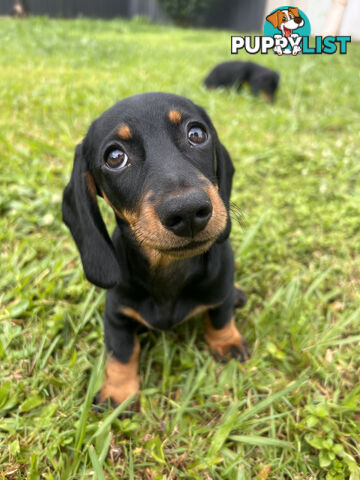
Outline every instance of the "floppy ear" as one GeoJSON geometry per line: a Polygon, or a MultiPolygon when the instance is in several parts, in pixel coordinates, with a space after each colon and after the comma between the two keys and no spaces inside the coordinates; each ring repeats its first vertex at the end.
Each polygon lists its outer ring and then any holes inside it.
{"type": "Polygon", "coordinates": [[[64,190],[62,207],[63,221],[69,228],[73,236],[80,253],[85,274],[88,280],[94,284],[103,288],[111,288],[119,281],[120,269],[115,255],[113,246],[102,218],[97,203],[96,196],[97,188],[91,173],[87,169],[87,163],[84,157],[82,144],[76,146],[72,175],[69,183],[64,190]]]}
{"type": "Polygon", "coordinates": [[[290,6],[288,10],[291,12],[289,13],[291,13],[296,17],[297,17],[301,16],[299,14],[298,8],[291,7],[290,6]]]}
{"type": "Polygon", "coordinates": [[[278,28],[280,24],[279,15],[280,10],[276,10],[276,11],[266,17],[266,21],[267,20],[272,24],[274,28],[278,28]]]}
{"type": "Polygon", "coordinates": [[[219,191],[220,196],[223,201],[225,206],[228,213],[228,217],[226,226],[224,231],[217,240],[217,243],[220,243],[224,241],[229,237],[231,228],[231,220],[229,212],[231,191],[232,185],[232,180],[234,172],[233,164],[229,155],[225,147],[217,140],[216,151],[216,172],[218,181],[219,191]]]}

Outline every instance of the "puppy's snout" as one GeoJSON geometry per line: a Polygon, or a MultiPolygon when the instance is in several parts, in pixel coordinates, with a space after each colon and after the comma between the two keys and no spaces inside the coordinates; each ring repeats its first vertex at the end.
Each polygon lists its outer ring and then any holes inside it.
{"type": "Polygon", "coordinates": [[[167,197],[157,209],[158,216],[163,226],[177,235],[183,237],[193,237],[206,227],[211,217],[213,208],[210,199],[204,190],[198,189],[190,189],[180,195],[172,195],[167,197]]]}
{"type": "Polygon", "coordinates": [[[300,23],[304,20],[300,17],[294,17],[294,19],[295,23],[300,24],[302,24],[300,23]]]}

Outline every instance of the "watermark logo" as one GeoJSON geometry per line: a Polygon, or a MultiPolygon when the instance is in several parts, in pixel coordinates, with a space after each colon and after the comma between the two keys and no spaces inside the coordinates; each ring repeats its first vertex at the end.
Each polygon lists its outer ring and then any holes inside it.
{"type": "Polygon", "coordinates": [[[296,55],[302,52],[302,37],[310,37],[311,28],[309,19],[302,11],[297,8],[288,6],[290,7],[282,7],[273,11],[266,17],[264,25],[264,36],[271,37],[275,39],[275,45],[273,49],[274,53],[280,55],[284,54],[291,55],[289,54],[296,55]]]}
{"type": "Polygon", "coordinates": [[[320,36],[315,36],[315,44],[312,48],[310,44],[311,24],[306,14],[301,10],[292,6],[283,6],[272,11],[266,16],[264,24],[264,36],[231,36],[231,53],[236,54],[242,49],[251,54],[255,54],[259,53],[266,54],[272,50],[275,54],[280,56],[285,55],[295,56],[301,54],[333,54],[338,53],[343,54],[347,54],[347,44],[351,42],[351,36],[328,36],[324,37],[320,36]]]}

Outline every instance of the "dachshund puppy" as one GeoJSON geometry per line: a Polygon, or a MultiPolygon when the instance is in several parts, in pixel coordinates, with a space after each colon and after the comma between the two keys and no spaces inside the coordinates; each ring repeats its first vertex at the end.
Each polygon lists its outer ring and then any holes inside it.
{"type": "Polygon", "coordinates": [[[204,81],[204,85],[208,88],[227,87],[234,87],[239,91],[244,84],[248,83],[250,87],[252,94],[256,96],[261,92],[263,92],[267,101],[273,102],[274,100],[280,77],[278,73],[267,68],[252,62],[231,61],[219,64],[213,68],[204,81]]]}
{"type": "Polygon", "coordinates": [[[86,277],[90,282],[107,290],[105,313],[105,341],[108,354],[105,382],[97,396],[98,403],[110,400],[113,405],[119,404],[133,394],[139,392],[140,384],[138,368],[140,346],[136,335],[146,329],[168,330],[195,315],[205,312],[205,338],[213,354],[222,361],[234,358],[244,361],[248,356],[247,344],[235,326],[233,312],[235,306],[241,306],[245,301],[244,293],[233,285],[234,264],[232,250],[228,239],[231,227],[229,203],[234,168],[229,155],[219,140],[213,124],[203,109],[185,98],[168,93],[145,93],[121,100],[92,123],[82,143],[76,147],[72,176],[63,196],[63,220],[69,228],[79,250],[86,277]],[[111,239],[103,222],[97,202],[97,196],[103,197],[114,212],[117,225],[111,239]]]}

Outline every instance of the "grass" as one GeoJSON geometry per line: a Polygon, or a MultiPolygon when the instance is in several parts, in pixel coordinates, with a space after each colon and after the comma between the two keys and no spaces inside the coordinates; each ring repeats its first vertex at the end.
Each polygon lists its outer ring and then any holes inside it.
{"type": "MultiPolygon", "coordinates": [[[[311,55],[295,58],[280,58],[272,55],[248,57],[281,72],[282,79],[277,103],[271,106],[245,92],[205,91],[200,80],[215,63],[230,58],[230,32],[184,30],[147,24],[143,21],[54,20],[35,17],[21,22],[2,18],[0,24],[0,136],[1,152],[0,236],[1,240],[0,313],[1,386],[0,391],[0,478],[9,480],[114,478],[156,480],[165,479],[297,479],[358,480],[360,476],[360,359],[360,260],[359,249],[360,159],[359,112],[360,46],[352,44],[347,55],[311,55]],[[216,364],[204,343],[202,319],[184,324],[171,334],[148,334],[141,336],[141,411],[128,418],[117,418],[129,405],[99,413],[92,412],[91,399],[101,383],[104,360],[102,321],[105,294],[85,281],[76,247],[61,220],[61,195],[71,173],[74,145],[82,139],[91,120],[122,97],[150,90],[169,91],[189,97],[206,108],[237,168],[232,200],[240,209],[246,221],[233,220],[232,243],[236,260],[236,279],[248,294],[248,305],[236,314],[237,324],[250,343],[253,357],[245,364],[216,364]]],[[[113,223],[110,211],[102,205],[110,229],[113,223]]]]}

